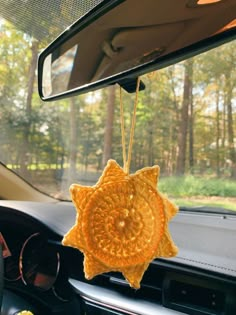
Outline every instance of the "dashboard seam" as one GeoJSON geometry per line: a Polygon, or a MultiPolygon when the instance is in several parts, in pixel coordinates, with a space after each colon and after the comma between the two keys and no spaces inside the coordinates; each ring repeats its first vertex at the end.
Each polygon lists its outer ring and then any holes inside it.
{"type": "Polygon", "coordinates": [[[195,260],[182,257],[178,257],[178,259],[182,259],[183,260],[197,263],[207,266],[209,266],[217,268],[224,270],[235,272],[236,272],[236,270],[234,269],[232,269],[220,266],[214,265],[207,263],[202,262],[195,260]]]}

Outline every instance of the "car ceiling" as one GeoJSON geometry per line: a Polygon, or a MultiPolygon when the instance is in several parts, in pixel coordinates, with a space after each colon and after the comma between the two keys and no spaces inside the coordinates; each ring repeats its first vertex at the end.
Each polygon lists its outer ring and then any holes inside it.
{"type": "Polygon", "coordinates": [[[16,26],[16,28],[28,34],[38,40],[46,44],[50,43],[57,36],[67,27],[88,11],[104,0],[0,0],[0,16],[6,20],[7,20],[16,26]]]}

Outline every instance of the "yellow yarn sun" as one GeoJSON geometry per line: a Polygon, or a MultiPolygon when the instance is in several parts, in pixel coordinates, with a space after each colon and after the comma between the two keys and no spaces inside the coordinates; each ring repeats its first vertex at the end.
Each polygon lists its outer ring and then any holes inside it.
{"type": "Polygon", "coordinates": [[[159,171],[159,166],[147,167],[140,170],[133,174],[129,174],[137,104],[138,100],[139,80],[138,81],[130,136],[130,140],[127,160],[125,150],[124,119],[122,100],[120,100],[121,108],[121,126],[124,167],[120,167],[114,160],[109,160],[97,184],[91,187],[75,184],[70,187],[71,196],[77,211],[77,215],[75,224],[64,237],[62,243],[67,246],[72,246],[84,253],[84,271],[86,279],[91,279],[95,276],[104,272],[115,271],[120,271],[132,287],[139,288],[142,277],[150,262],[157,257],[171,257],[176,255],[178,250],[174,243],[168,230],[168,221],[177,213],[178,208],[157,190],[159,171]]]}

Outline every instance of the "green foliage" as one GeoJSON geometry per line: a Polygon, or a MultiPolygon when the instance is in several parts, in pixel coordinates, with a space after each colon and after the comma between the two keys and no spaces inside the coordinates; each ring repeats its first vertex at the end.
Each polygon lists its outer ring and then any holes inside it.
{"type": "Polygon", "coordinates": [[[222,178],[223,179],[215,179],[203,177],[198,177],[189,175],[184,177],[171,177],[161,178],[158,186],[160,191],[169,195],[173,197],[183,197],[202,196],[211,197],[209,196],[232,197],[236,197],[236,182],[222,178]]]}
{"type": "MultiPolygon", "coordinates": [[[[193,105],[193,168],[190,164],[189,133],[187,139],[187,150],[185,158],[185,174],[193,174],[186,177],[174,178],[179,150],[178,136],[183,98],[184,63],[178,64],[141,77],[147,88],[139,94],[131,167],[132,172],[143,167],[158,164],[161,168],[160,190],[174,197],[209,196],[236,197],[235,182],[228,180],[234,166],[230,153],[232,146],[229,142],[229,120],[227,115],[230,102],[232,110],[234,138],[236,130],[236,92],[234,84],[236,80],[236,67],[235,42],[194,58],[192,99],[193,105]]],[[[56,102],[44,103],[39,99],[36,84],[33,93],[31,113],[27,113],[26,106],[29,64],[31,57],[32,38],[15,29],[9,23],[3,22],[0,26],[0,144],[0,161],[19,169],[23,162],[27,164],[29,172],[29,179],[33,180],[33,184],[38,184],[39,176],[34,175],[44,166],[44,175],[41,179],[41,186],[50,181],[48,177],[52,176],[51,180],[54,190],[60,190],[63,180],[68,191],[67,172],[71,162],[71,153],[74,149],[75,180],[81,181],[81,173],[86,179],[92,174],[101,174],[104,143],[104,134],[108,96],[108,88],[74,98],[74,112],[71,113],[71,99],[61,100],[56,102]],[[20,158],[24,144],[25,130],[29,125],[27,160],[22,162],[20,158]],[[73,144],[71,139],[72,129],[75,136],[73,144]],[[73,127],[71,115],[77,123],[73,127]]],[[[112,157],[123,166],[121,140],[119,100],[119,90],[117,87],[112,137],[112,157]]],[[[123,96],[126,137],[126,145],[128,148],[130,128],[135,95],[129,94],[123,91],[123,96]]]]}

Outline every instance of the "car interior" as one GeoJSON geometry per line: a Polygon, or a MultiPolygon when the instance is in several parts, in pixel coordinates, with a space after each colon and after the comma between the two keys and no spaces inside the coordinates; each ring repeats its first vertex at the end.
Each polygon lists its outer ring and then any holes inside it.
{"type": "MultiPolygon", "coordinates": [[[[172,238],[178,249],[178,254],[172,258],[158,257],[152,260],[144,274],[139,289],[132,288],[118,269],[96,275],[93,279],[86,279],[84,272],[84,253],[74,247],[62,245],[63,238],[79,219],[73,202],[44,193],[1,162],[0,170],[0,303],[2,315],[24,314],[59,315],[73,314],[78,315],[175,315],[179,314],[202,315],[236,315],[236,210],[222,209],[205,205],[180,205],[178,213],[169,221],[169,228],[172,238]]],[[[148,87],[143,75],[150,74],[225,44],[236,40],[236,0],[145,0],[105,0],[103,1],[78,1],[85,11],[74,15],[69,27],[64,25],[59,36],[55,36],[47,47],[42,40],[42,48],[38,60],[37,72],[38,82],[38,94],[46,104],[90,93],[95,93],[101,89],[115,85],[134,96],[148,87]],[[142,78],[137,88],[138,77],[142,78]]],[[[235,88],[232,93],[232,101],[234,124],[236,120],[235,88]]],[[[24,1],[25,15],[28,7],[36,5],[37,1],[24,1]]],[[[76,1],[67,1],[72,9],[76,1]]],[[[48,1],[42,1],[47,8],[48,1]]],[[[50,15],[48,11],[48,19],[50,23],[50,15]]]]}

